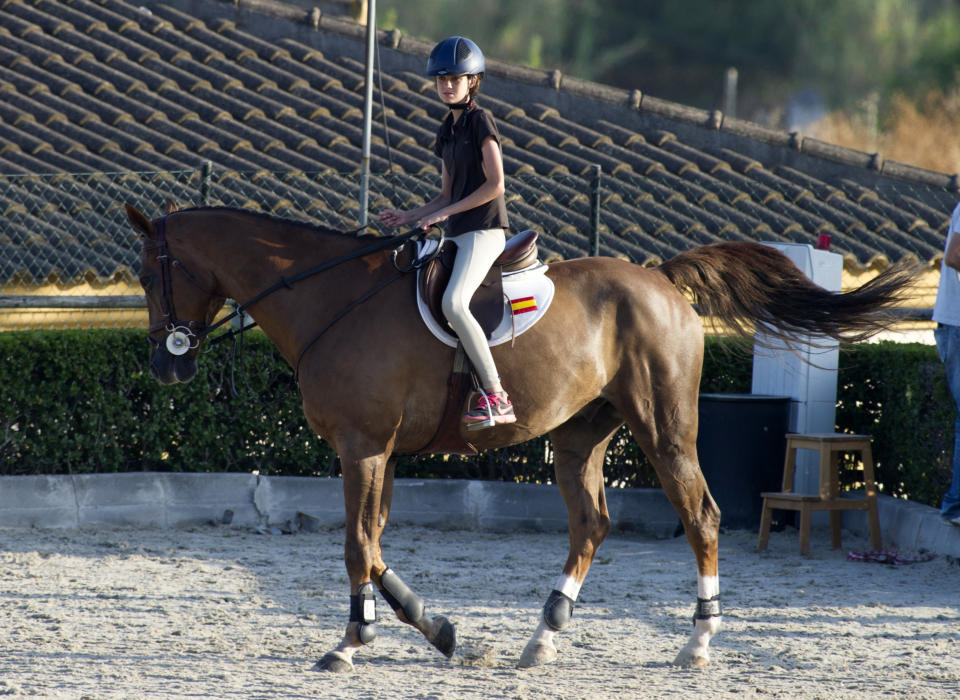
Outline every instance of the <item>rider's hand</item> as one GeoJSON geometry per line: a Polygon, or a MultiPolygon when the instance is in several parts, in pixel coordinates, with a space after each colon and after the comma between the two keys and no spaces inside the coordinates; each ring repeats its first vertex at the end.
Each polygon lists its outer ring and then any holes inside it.
{"type": "Polygon", "coordinates": [[[426,231],[432,225],[445,221],[448,217],[448,215],[441,215],[438,213],[433,213],[423,217],[416,222],[416,225],[426,231]]]}
{"type": "Polygon", "coordinates": [[[409,218],[407,212],[393,209],[388,209],[379,214],[378,219],[380,222],[390,227],[395,227],[404,225],[409,222],[409,218]]]}

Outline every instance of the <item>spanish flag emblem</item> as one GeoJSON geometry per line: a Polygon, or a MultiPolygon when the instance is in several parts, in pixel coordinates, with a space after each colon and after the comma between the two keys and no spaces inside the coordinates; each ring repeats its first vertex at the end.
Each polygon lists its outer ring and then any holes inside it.
{"type": "Polygon", "coordinates": [[[515,315],[535,311],[538,309],[534,296],[529,296],[510,300],[511,310],[513,315],[515,315]]]}

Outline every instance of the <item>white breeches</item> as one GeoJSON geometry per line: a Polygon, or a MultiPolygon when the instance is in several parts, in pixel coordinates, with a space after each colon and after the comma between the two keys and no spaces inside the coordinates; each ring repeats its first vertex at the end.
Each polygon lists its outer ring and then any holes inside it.
{"type": "Polygon", "coordinates": [[[500,380],[485,334],[469,309],[470,300],[496,259],[504,249],[506,239],[504,229],[496,228],[465,233],[450,239],[457,245],[457,252],[449,282],[442,300],[442,309],[452,328],[459,338],[479,377],[482,387],[486,389],[495,385],[500,380]]]}

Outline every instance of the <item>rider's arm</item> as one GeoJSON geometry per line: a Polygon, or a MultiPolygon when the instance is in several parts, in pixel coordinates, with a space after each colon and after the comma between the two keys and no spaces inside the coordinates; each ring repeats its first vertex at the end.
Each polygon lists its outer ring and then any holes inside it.
{"type": "Polygon", "coordinates": [[[445,207],[450,203],[452,182],[444,164],[442,166],[441,191],[436,197],[419,207],[404,211],[391,209],[381,213],[379,217],[380,221],[391,226],[405,225],[416,222],[445,207]]]}

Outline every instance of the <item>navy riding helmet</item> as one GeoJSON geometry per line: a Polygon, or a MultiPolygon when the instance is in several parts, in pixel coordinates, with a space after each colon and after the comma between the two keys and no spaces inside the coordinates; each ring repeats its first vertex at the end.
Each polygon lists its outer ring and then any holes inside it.
{"type": "Polygon", "coordinates": [[[454,36],[443,40],[434,47],[428,59],[426,72],[427,76],[449,75],[453,76],[482,74],[485,70],[485,60],[482,52],[476,43],[464,37],[454,36]]]}

